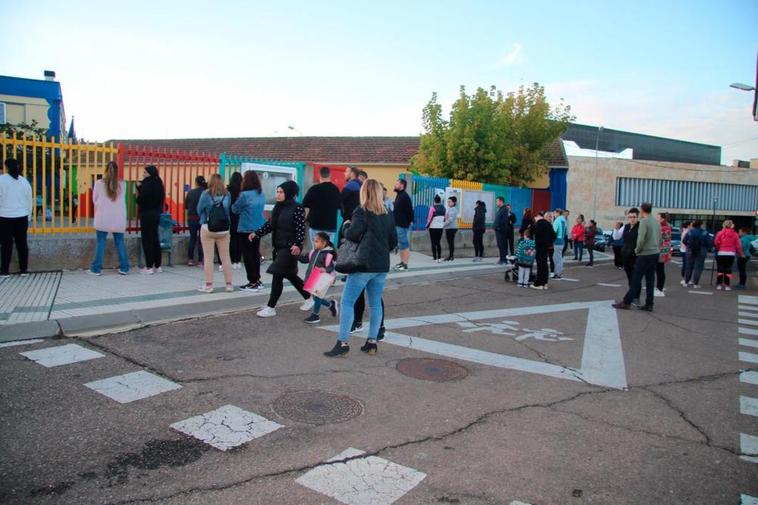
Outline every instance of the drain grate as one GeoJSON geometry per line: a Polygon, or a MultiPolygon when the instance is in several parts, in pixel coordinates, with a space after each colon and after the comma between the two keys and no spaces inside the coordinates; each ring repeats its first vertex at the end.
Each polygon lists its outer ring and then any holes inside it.
{"type": "Polygon", "coordinates": [[[364,411],[361,402],[347,396],[319,391],[302,391],[286,393],[277,398],[272,405],[275,412],[282,417],[300,422],[319,425],[343,422],[358,416],[364,411]]]}
{"type": "Polygon", "coordinates": [[[440,382],[456,381],[464,379],[468,374],[467,369],[461,365],[451,361],[439,359],[423,358],[408,358],[402,360],[397,363],[396,368],[401,374],[417,379],[429,381],[440,382]]]}

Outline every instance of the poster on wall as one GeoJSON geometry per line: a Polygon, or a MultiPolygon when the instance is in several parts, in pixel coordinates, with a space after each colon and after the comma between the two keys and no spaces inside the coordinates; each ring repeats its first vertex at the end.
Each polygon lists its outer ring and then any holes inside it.
{"type": "Polygon", "coordinates": [[[464,222],[471,223],[473,220],[476,201],[480,200],[484,202],[486,207],[486,216],[485,220],[490,223],[494,221],[495,211],[495,193],[488,191],[463,190],[463,201],[461,211],[461,217],[464,222]]]}
{"type": "Polygon", "coordinates": [[[276,202],[275,197],[277,187],[284,182],[291,180],[296,180],[296,169],[291,167],[253,163],[241,163],[240,170],[244,178],[244,173],[250,170],[254,170],[258,175],[260,179],[263,194],[266,198],[265,210],[271,210],[276,202]]]}

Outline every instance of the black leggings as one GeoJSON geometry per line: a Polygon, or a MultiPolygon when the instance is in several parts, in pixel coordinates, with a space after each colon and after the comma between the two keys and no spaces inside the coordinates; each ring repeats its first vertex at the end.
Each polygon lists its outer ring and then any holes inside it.
{"type": "Polygon", "coordinates": [[[431,242],[433,257],[434,260],[441,259],[441,240],[443,232],[443,228],[435,229],[430,228],[429,231],[431,242]]]}
{"type": "MultiPolygon", "coordinates": [[[[365,309],[365,288],[360,294],[356,301],[354,305],[354,322],[357,323],[362,322],[365,309]]],[[[381,320],[380,327],[384,327],[385,306],[382,296],[381,300],[382,316],[381,320]]]]}
{"type": "Polygon", "coordinates": [[[27,273],[29,252],[27,242],[28,216],[21,216],[23,217],[9,218],[0,217],[0,226],[1,262],[0,273],[8,275],[10,266],[13,246],[14,242],[17,250],[20,273],[27,273]]]}
{"type": "Polygon", "coordinates": [[[483,237],[485,230],[473,230],[473,245],[474,249],[475,257],[483,257],[484,253],[483,237]]]}
{"type": "Polygon", "coordinates": [[[248,240],[249,233],[236,233],[240,242],[248,283],[254,284],[260,281],[260,264],[261,260],[260,249],[260,238],[256,236],[252,241],[248,240]]]}
{"type": "Polygon", "coordinates": [[[446,229],[445,234],[448,245],[449,252],[448,259],[453,259],[454,257],[455,243],[454,245],[455,240],[455,236],[458,230],[456,229],[446,229]]]}
{"type": "Polygon", "coordinates": [[[665,270],[665,263],[659,261],[656,268],[656,287],[659,291],[663,291],[664,289],[666,277],[665,270]]]}
{"type": "Polygon", "coordinates": [[[145,264],[146,268],[157,268],[161,267],[162,259],[162,253],[160,244],[159,231],[160,215],[151,215],[146,215],[140,216],[141,238],[145,259],[145,264]]]}
{"type": "Polygon", "coordinates": [[[735,257],[736,256],[717,255],[716,259],[717,263],[717,270],[716,285],[724,284],[728,287],[730,284],[730,280],[732,276],[732,269],[735,257]]]}
{"type": "Polygon", "coordinates": [[[274,309],[283,291],[283,280],[286,278],[306,300],[312,295],[303,289],[304,281],[296,274],[290,274],[285,276],[274,274],[272,278],[270,298],[269,297],[268,306],[274,309]]]}

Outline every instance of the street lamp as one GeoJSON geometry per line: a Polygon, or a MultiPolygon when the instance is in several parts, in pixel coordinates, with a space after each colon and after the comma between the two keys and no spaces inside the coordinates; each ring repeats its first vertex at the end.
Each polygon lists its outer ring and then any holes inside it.
{"type": "Polygon", "coordinates": [[[730,84],[730,87],[740,90],[745,91],[754,91],[756,88],[752,86],[742,83],[735,82],[735,83],[730,84]]]}
{"type": "Polygon", "coordinates": [[[603,126],[599,126],[597,132],[596,138],[595,155],[595,162],[593,182],[593,195],[592,218],[597,222],[596,210],[597,194],[597,182],[598,162],[599,140],[600,135],[603,130],[603,126]]]}

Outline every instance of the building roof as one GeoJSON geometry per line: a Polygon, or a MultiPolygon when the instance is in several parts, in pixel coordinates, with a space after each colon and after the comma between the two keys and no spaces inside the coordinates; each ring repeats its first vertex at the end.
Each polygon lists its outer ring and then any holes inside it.
{"type": "MultiPolygon", "coordinates": [[[[287,161],[302,161],[310,163],[375,164],[391,164],[408,165],[412,157],[418,150],[420,141],[418,136],[386,137],[337,137],[299,136],[295,137],[206,138],[202,139],[125,139],[112,141],[124,144],[142,145],[158,148],[217,153],[223,152],[249,156],[259,159],[267,159],[287,161]]],[[[550,147],[549,166],[568,166],[561,142],[557,140],[550,147]]]]}

